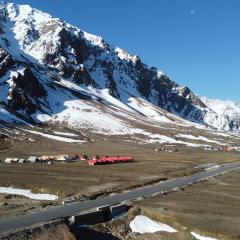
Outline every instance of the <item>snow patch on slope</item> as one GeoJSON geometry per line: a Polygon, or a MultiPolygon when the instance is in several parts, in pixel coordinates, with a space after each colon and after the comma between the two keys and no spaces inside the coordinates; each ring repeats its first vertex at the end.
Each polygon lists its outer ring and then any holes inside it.
{"type": "Polygon", "coordinates": [[[72,127],[89,129],[96,133],[107,134],[123,135],[129,133],[129,130],[126,124],[122,123],[119,119],[107,113],[103,113],[97,108],[93,106],[85,104],[79,100],[72,100],[70,101],[65,101],[64,105],[66,109],[59,113],[53,115],[53,119],[51,120],[61,123],[61,124],[66,123],[72,127]]]}
{"type": "Polygon", "coordinates": [[[58,141],[70,143],[83,143],[87,141],[75,139],[64,137],[57,136],[49,134],[47,134],[40,132],[30,130],[22,129],[23,130],[33,134],[40,135],[46,138],[58,141]]]}
{"type": "Polygon", "coordinates": [[[187,134],[178,134],[177,137],[186,138],[193,140],[199,141],[210,142],[208,143],[213,143],[221,145],[226,145],[218,141],[208,139],[208,138],[201,136],[195,136],[187,134]]]}
{"type": "Polygon", "coordinates": [[[160,113],[160,109],[155,106],[151,105],[149,102],[142,100],[144,99],[139,99],[131,97],[131,98],[128,99],[128,105],[130,106],[134,109],[148,117],[153,120],[155,120],[164,123],[173,123],[173,121],[167,117],[168,116],[163,115],[163,111],[161,112],[160,113]]]}
{"type": "Polygon", "coordinates": [[[192,147],[210,147],[210,145],[203,144],[199,144],[187,142],[179,140],[177,140],[171,137],[165,135],[159,134],[153,134],[148,132],[144,132],[143,134],[148,135],[149,139],[146,141],[149,143],[155,143],[162,144],[166,143],[171,144],[179,144],[186,145],[192,147]]]}

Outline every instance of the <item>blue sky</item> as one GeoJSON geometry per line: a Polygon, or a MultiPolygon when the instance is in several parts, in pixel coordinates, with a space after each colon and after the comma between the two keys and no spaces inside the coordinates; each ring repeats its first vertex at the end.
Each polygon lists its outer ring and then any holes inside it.
{"type": "Polygon", "coordinates": [[[93,0],[89,1],[83,0],[12,0],[11,2],[29,4],[41,10],[43,10],[72,24],[86,31],[97,35],[101,35],[105,40],[115,46],[119,46],[133,54],[138,54],[145,63],[158,67],[163,71],[173,80],[182,85],[187,85],[199,95],[206,96],[213,98],[230,99],[240,102],[240,0],[234,0],[117,0],[93,0]]]}

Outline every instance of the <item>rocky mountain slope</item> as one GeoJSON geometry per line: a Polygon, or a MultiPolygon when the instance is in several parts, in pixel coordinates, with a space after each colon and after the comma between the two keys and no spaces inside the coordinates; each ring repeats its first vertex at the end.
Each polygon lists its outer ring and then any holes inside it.
{"type": "Polygon", "coordinates": [[[19,5],[1,2],[0,9],[0,124],[17,123],[32,124],[36,123],[63,124],[75,129],[86,129],[90,131],[105,134],[119,135],[140,133],[150,127],[162,127],[187,126],[192,127],[199,124],[219,130],[239,132],[239,120],[227,112],[220,113],[196,95],[187,87],[183,87],[172,81],[161,71],[154,67],[150,67],[143,63],[139,56],[133,56],[121,49],[111,46],[100,37],[85,32],[59,19],[25,5],[19,5]]]}

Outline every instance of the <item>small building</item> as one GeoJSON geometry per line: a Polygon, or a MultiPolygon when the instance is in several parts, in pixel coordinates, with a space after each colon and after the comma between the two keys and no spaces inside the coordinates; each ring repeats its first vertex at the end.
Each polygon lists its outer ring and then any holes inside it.
{"type": "Polygon", "coordinates": [[[235,147],[235,151],[236,151],[240,152],[240,147],[235,147]]]}
{"type": "Polygon", "coordinates": [[[94,157],[92,160],[88,160],[88,164],[91,165],[96,165],[111,164],[122,163],[126,163],[134,161],[134,158],[128,156],[126,157],[117,156],[115,157],[110,157],[107,156],[103,157],[98,157],[98,159],[94,159],[94,157]]]}
{"type": "Polygon", "coordinates": [[[88,165],[92,166],[96,165],[96,161],[92,160],[89,160],[88,163],[88,165]]]}
{"type": "Polygon", "coordinates": [[[14,163],[18,163],[19,159],[20,158],[12,158],[12,162],[14,163]]]}
{"type": "Polygon", "coordinates": [[[34,156],[30,156],[27,160],[29,162],[34,163],[38,161],[38,157],[34,156]]]}
{"type": "Polygon", "coordinates": [[[171,153],[176,152],[179,150],[176,148],[171,148],[173,147],[169,148],[164,148],[166,147],[162,148],[156,148],[155,151],[158,152],[163,151],[171,153]]]}
{"type": "Polygon", "coordinates": [[[176,149],[168,149],[167,152],[171,153],[179,151],[176,149]]]}
{"type": "Polygon", "coordinates": [[[100,159],[99,155],[94,155],[96,156],[93,156],[92,160],[95,160],[100,159]]]}
{"type": "Polygon", "coordinates": [[[45,155],[47,156],[43,156],[39,159],[42,161],[47,161],[51,159],[55,159],[51,156],[49,156],[45,155]]]}
{"type": "Polygon", "coordinates": [[[23,163],[27,161],[24,159],[19,159],[18,163],[22,164],[23,163]]]}
{"type": "Polygon", "coordinates": [[[88,156],[86,155],[81,155],[80,160],[84,161],[87,160],[88,160],[88,156]]]}
{"type": "Polygon", "coordinates": [[[76,154],[72,154],[70,155],[69,156],[69,160],[75,160],[79,159],[79,156],[76,154]]]}
{"type": "Polygon", "coordinates": [[[68,155],[58,155],[60,156],[56,156],[55,160],[58,161],[66,162],[70,161],[70,159],[68,155]]]}
{"type": "Polygon", "coordinates": [[[12,158],[6,158],[4,162],[10,164],[8,163],[12,163],[12,158]]]}
{"type": "Polygon", "coordinates": [[[223,151],[229,152],[234,151],[236,150],[232,147],[225,147],[224,149],[223,147],[223,151]]]}
{"type": "Polygon", "coordinates": [[[215,149],[212,147],[205,147],[204,150],[209,151],[213,151],[215,149]]]}

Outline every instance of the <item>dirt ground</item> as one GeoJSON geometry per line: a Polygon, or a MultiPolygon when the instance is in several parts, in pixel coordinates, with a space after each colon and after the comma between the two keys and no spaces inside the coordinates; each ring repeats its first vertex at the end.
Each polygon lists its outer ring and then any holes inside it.
{"type": "Polygon", "coordinates": [[[21,214],[25,214],[25,213],[33,210],[35,211],[39,210],[43,207],[47,206],[48,204],[46,203],[33,200],[20,196],[12,195],[0,194],[0,218],[11,217],[21,214]]]}

